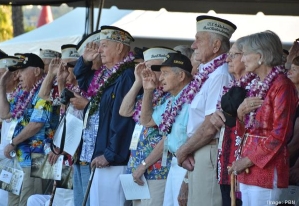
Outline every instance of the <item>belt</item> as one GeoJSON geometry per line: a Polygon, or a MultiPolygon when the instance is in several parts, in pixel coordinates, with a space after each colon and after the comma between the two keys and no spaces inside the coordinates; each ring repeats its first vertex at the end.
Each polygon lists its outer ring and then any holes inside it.
{"type": "Polygon", "coordinates": [[[213,139],[207,144],[210,145],[214,145],[218,144],[218,139],[213,139]]]}
{"type": "Polygon", "coordinates": [[[79,164],[83,166],[89,165],[91,163],[83,161],[79,161],[79,164]]]}

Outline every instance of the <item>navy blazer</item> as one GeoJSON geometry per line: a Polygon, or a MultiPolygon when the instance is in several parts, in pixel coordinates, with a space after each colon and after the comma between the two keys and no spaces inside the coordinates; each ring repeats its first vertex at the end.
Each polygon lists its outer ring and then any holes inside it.
{"type": "MultiPolygon", "coordinates": [[[[129,68],[124,71],[109,87],[104,90],[99,107],[99,125],[98,134],[96,139],[95,148],[92,159],[98,156],[103,155],[109,163],[109,165],[127,165],[129,159],[130,153],[129,148],[133,131],[135,126],[135,123],[132,117],[123,117],[119,115],[120,106],[124,97],[130,89],[133,84],[135,80],[134,72],[134,68],[129,68]]],[[[81,58],[79,64],[77,63],[78,68],[81,67],[86,72],[85,75],[77,76],[77,80],[80,79],[78,82],[80,87],[86,91],[90,83],[93,76],[88,76],[92,74],[87,72],[89,66],[84,64],[81,58]]],[[[81,75],[83,73],[81,69],[81,75]]],[[[76,71],[74,68],[74,73],[76,71]]]]}

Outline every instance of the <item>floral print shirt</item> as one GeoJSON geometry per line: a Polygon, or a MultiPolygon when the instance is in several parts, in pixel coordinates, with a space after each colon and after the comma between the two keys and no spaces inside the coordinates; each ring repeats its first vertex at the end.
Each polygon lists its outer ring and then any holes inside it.
{"type": "MultiPolygon", "coordinates": [[[[34,95],[29,105],[25,110],[23,115],[16,119],[10,121],[17,121],[12,138],[16,137],[29,123],[29,122],[44,123],[43,127],[33,136],[28,139],[17,145],[16,149],[17,157],[21,167],[31,167],[31,153],[44,153],[44,144],[49,141],[53,137],[54,133],[54,129],[56,128],[57,124],[52,118],[53,110],[51,103],[38,97],[38,90],[34,95]]],[[[10,111],[13,111],[14,107],[15,107],[19,97],[22,95],[23,91],[21,89],[18,94],[16,94],[15,98],[10,101],[10,111]]]]}
{"type": "MultiPolygon", "coordinates": [[[[136,150],[131,150],[131,155],[128,164],[127,169],[127,173],[130,174],[134,172],[141,163],[143,159],[144,161],[148,155],[151,153],[162,138],[162,137],[159,133],[158,127],[156,126],[154,127],[143,127],[141,132],[140,135],[136,150]]],[[[167,165],[165,167],[161,167],[162,159],[159,160],[148,168],[145,172],[144,174],[146,179],[151,180],[153,180],[166,179],[170,168],[172,155],[168,153],[167,161],[167,165]]],[[[170,97],[170,96],[171,95],[167,94],[160,100],[157,105],[164,103],[166,99],[170,97]]],[[[137,96],[138,101],[142,101],[142,96],[137,96]]]]}

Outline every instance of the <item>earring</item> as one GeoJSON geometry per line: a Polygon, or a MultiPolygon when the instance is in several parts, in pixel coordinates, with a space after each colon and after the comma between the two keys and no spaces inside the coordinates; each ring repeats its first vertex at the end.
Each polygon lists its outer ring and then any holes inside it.
{"type": "Polygon", "coordinates": [[[259,60],[258,63],[260,66],[262,64],[261,60],[259,60]]]}

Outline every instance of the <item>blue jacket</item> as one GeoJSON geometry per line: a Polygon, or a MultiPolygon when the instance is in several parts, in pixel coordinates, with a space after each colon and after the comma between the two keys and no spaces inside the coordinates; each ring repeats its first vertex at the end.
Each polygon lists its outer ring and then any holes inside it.
{"type": "MultiPolygon", "coordinates": [[[[95,148],[92,159],[103,154],[110,165],[127,165],[129,158],[130,153],[129,148],[133,131],[134,129],[135,123],[132,117],[123,117],[119,115],[119,109],[121,104],[124,97],[130,89],[133,84],[135,79],[134,74],[134,68],[129,68],[124,71],[108,88],[106,88],[102,96],[99,108],[100,116],[98,133],[96,141],[95,148]]],[[[80,88],[87,90],[93,76],[88,76],[92,74],[87,73],[89,65],[83,65],[81,60],[81,66],[77,62],[78,67],[82,67],[81,71],[85,70],[85,75],[81,75],[81,77],[77,78],[80,88]]],[[[75,66],[74,72],[76,76],[77,71],[75,66]]]]}

